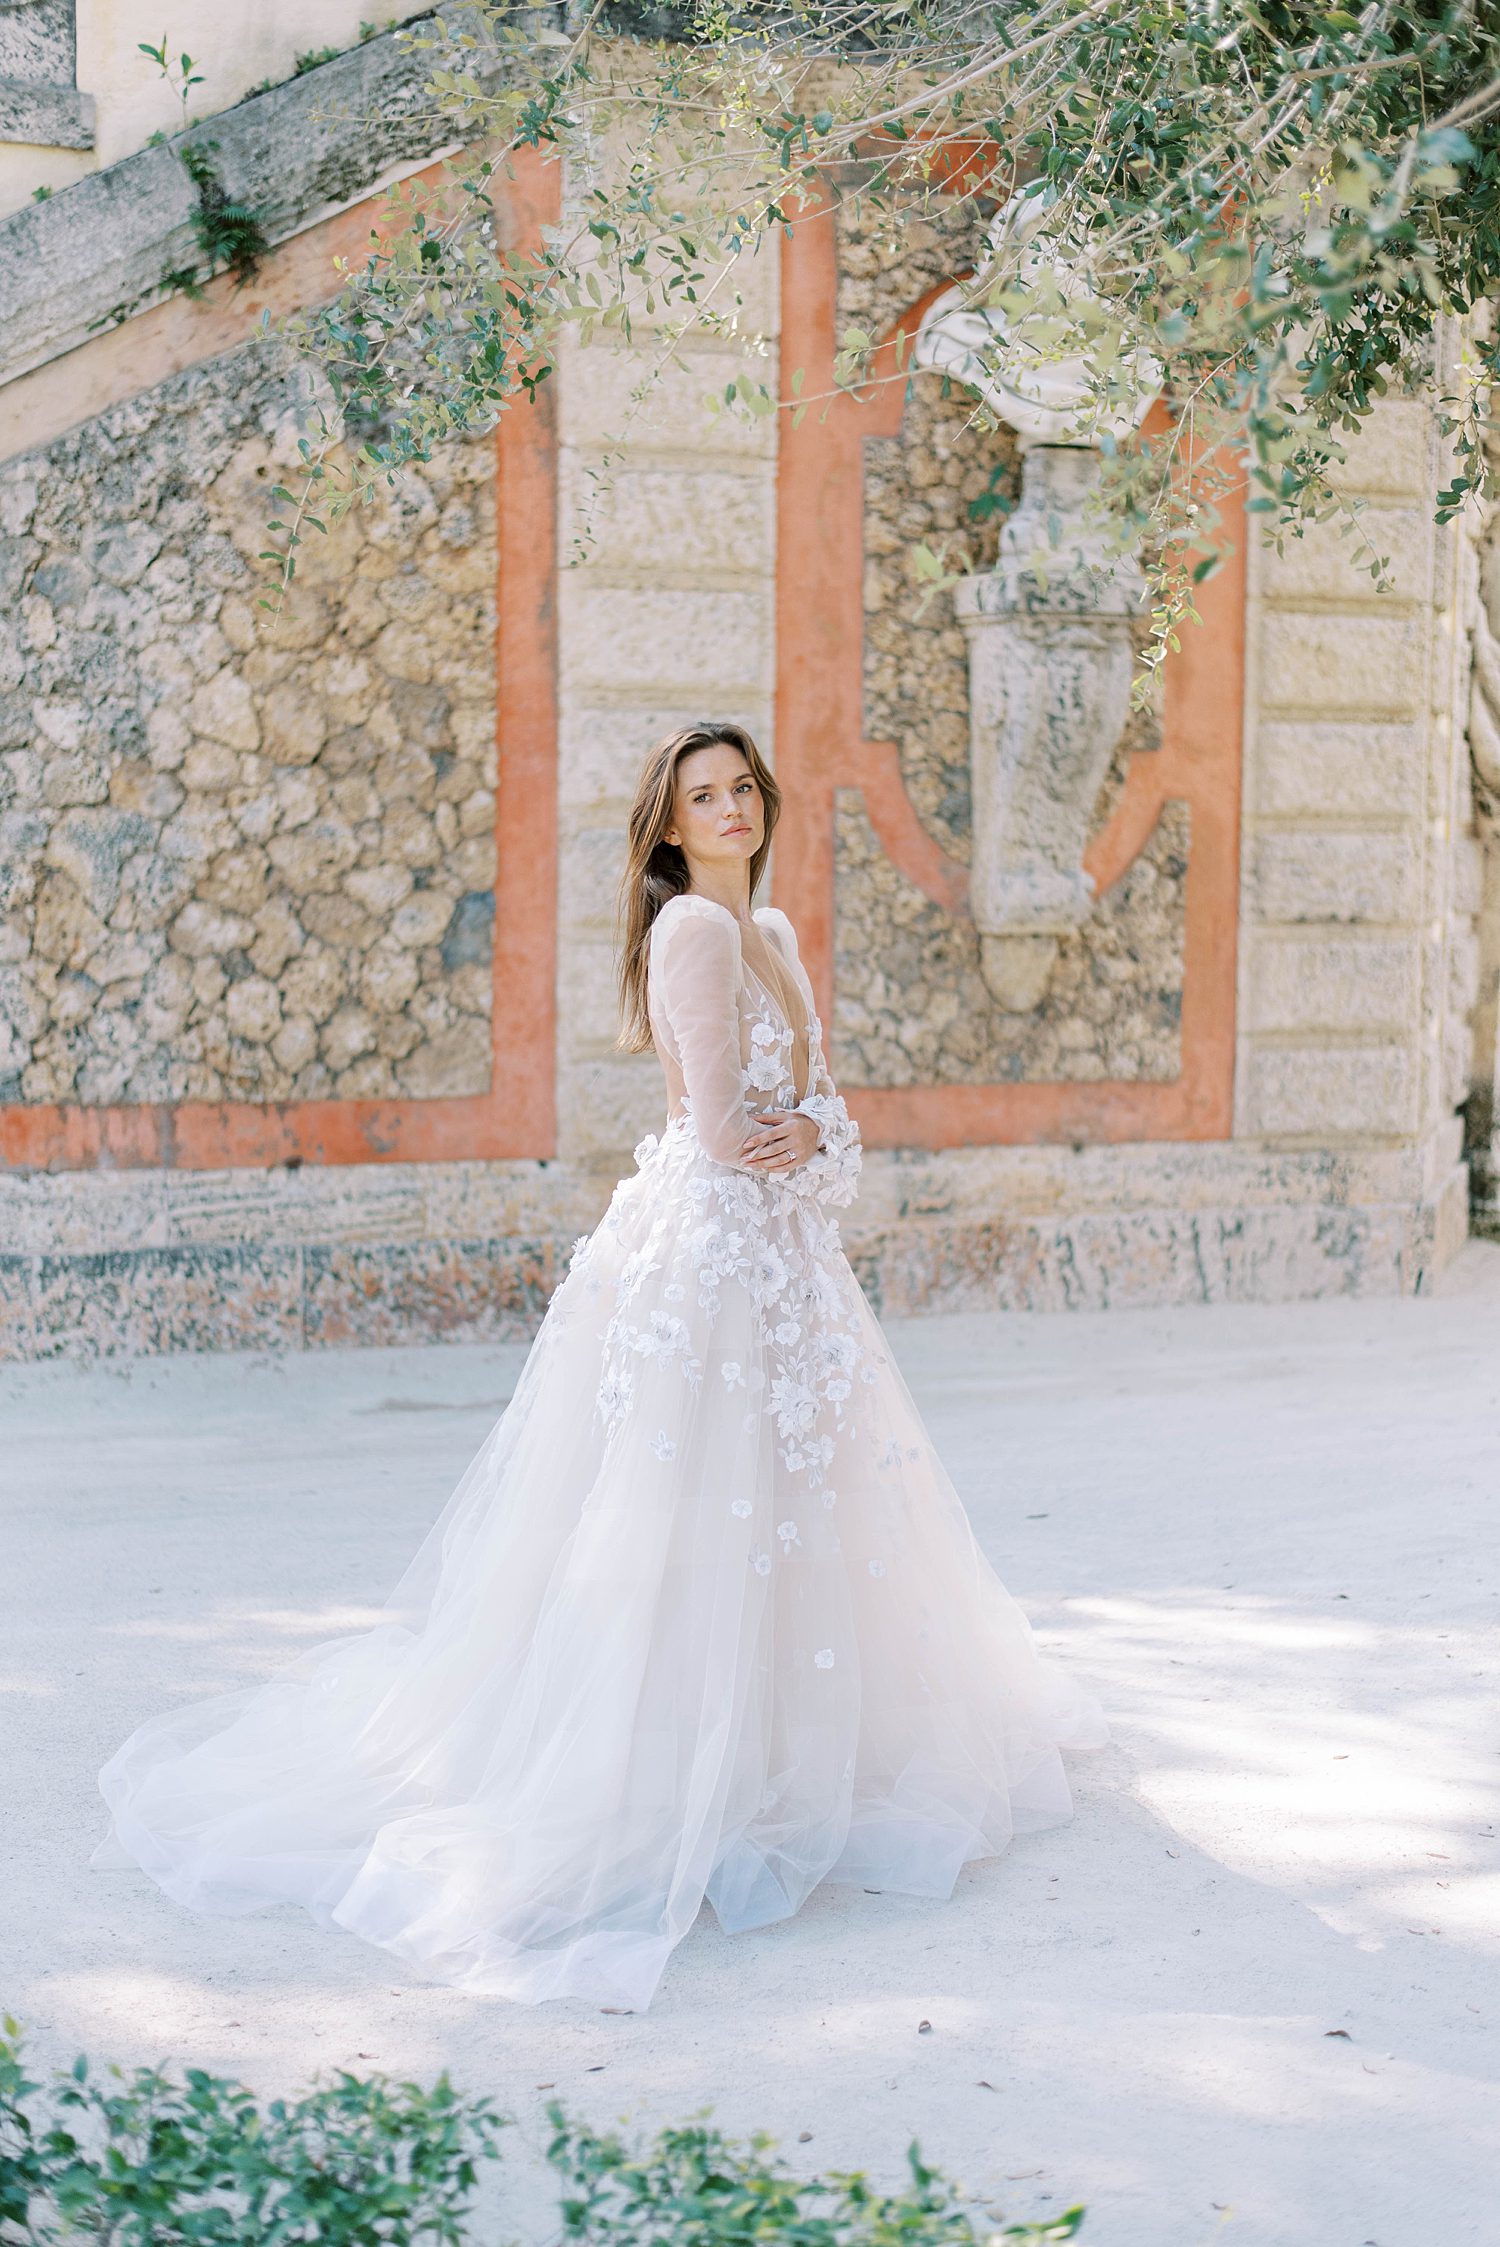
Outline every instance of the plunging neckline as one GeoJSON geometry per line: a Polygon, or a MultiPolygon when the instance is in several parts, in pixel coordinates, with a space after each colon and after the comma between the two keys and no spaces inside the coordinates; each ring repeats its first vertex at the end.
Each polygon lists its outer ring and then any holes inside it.
{"type": "MultiPolygon", "coordinates": [[[[790,1060],[793,1089],[798,1099],[805,1098],[812,1082],[813,1047],[817,1033],[813,1017],[803,1004],[803,1019],[800,1025],[793,1020],[783,997],[746,957],[742,932],[740,956],[741,974],[759,989],[763,1003],[768,1003],[776,1020],[789,1037],[791,1048],[790,1060]],[[800,1074],[805,1081],[797,1082],[800,1074]]],[[[775,941],[753,913],[750,922],[769,952],[775,941]]],[[[782,959],[779,963],[790,987],[796,988],[790,964],[782,959]]]]}

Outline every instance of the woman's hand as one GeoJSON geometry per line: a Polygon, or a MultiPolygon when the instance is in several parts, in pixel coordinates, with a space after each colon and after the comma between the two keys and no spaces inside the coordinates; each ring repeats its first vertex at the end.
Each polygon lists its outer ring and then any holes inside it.
{"type": "Polygon", "coordinates": [[[803,1166],[818,1150],[820,1140],[819,1127],[810,1116],[794,1111],[769,1111],[758,1114],[754,1119],[758,1127],[746,1141],[740,1159],[748,1167],[767,1174],[784,1174],[803,1166]]]}

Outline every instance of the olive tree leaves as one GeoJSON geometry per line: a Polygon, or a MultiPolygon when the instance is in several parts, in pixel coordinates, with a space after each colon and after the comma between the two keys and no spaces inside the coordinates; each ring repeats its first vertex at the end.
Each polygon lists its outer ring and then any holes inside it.
{"type": "Polygon", "coordinates": [[[730,336],[766,374],[738,372],[706,407],[737,414],[821,412],[839,391],[912,378],[908,361],[877,362],[878,337],[847,328],[824,392],[756,330],[746,276],[786,225],[840,196],[891,246],[941,203],[972,206],[979,257],[969,301],[998,309],[1038,356],[1077,361],[1102,408],[1141,353],[1163,369],[1162,407],[1143,436],[1105,441],[1103,500],[1121,544],[1140,543],[1155,592],[1153,659],[1159,662],[1226,550],[1225,501],[1238,493],[1278,539],[1319,521],[1337,521],[1378,583],[1386,570],[1337,484],[1346,444],[1382,398],[1435,378],[1452,471],[1438,513],[1451,520],[1485,484],[1484,430],[1500,347],[1480,308],[1500,273],[1500,18],[1472,0],[1371,0],[1359,10],[1267,0],[687,0],[666,38],[631,35],[668,14],[628,5],[615,25],[599,0],[567,29],[509,0],[473,0],[404,34],[423,55],[434,112],[473,153],[436,185],[398,188],[363,267],[346,271],[335,303],[290,324],[291,340],[325,375],[331,405],[303,443],[300,488],[287,487],[266,559],[274,608],[293,579],[299,542],[445,442],[481,433],[553,373],[562,336],[619,335],[638,351],[637,407],[694,338],[730,336]],[[985,222],[1014,193],[1045,196],[1048,248],[1086,287],[1062,293],[983,255],[985,222]],[[506,175],[524,149],[569,164],[562,219],[537,246],[510,247],[496,230],[506,175]]]}

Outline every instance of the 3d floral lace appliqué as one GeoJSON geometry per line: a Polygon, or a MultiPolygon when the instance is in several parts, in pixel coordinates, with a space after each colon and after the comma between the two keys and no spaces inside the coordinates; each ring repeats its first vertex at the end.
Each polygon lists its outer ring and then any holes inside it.
{"type": "MultiPolygon", "coordinates": [[[[836,1092],[812,1092],[797,1106],[817,1123],[822,1144],[810,1162],[783,1178],[760,1178],[711,1160],[698,1143],[690,1110],[637,1147],[638,1178],[623,1182],[620,1195],[648,1184],[687,1221],[654,1225],[650,1244],[632,1251],[619,1269],[597,1400],[598,1414],[610,1436],[632,1418],[640,1374],[650,1367],[677,1368],[692,1391],[702,1384],[707,1354],[700,1311],[713,1331],[730,1288],[747,1290],[764,1339],[764,1371],[727,1358],[716,1368],[727,1392],[746,1391],[748,1431],[768,1414],[784,1469],[821,1495],[856,1380],[875,1377],[862,1337],[856,1298],[831,1211],[855,1198],[861,1161],[858,1129],[836,1092]]],[[[791,1109],[795,1090],[792,1030],[763,1011],[751,1021],[742,1084],[747,1107],[791,1109]]],[[[816,1017],[807,1031],[812,1081],[827,1084],[816,1017]]],[[[648,1426],[636,1437],[666,1465],[668,1433],[648,1426]]],[[[784,1555],[798,1550],[798,1537],[783,1523],[776,1533],[784,1555]]],[[[770,1557],[758,1548],[750,1562],[760,1572],[770,1557]]]]}

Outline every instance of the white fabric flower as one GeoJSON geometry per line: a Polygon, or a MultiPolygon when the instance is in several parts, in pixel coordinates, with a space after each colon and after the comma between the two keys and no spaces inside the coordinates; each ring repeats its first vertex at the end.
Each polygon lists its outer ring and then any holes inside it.
{"type": "Polygon", "coordinates": [[[745,1386],[745,1377],[738,1362],[725,1360],[721,1366],[721,1374],[727,1389],[745,1386]]]}
{"type": "Polygon", "coordinates": [[[810,1429],[816,1413],[816,1400],[810,1386],[788,1374],[773,1379],[771,1386],[771,1403],[782,1433],[788,1435],[810,1429]]]}
{"type": "Polygon", "coordinates": [[[776,1533],[783,1545],[784,1552],[789,1552],[792,1546],[800,1542],[800,1532],[795,1521],[787,1520],[778,1525],[776,1533]]]}
{"type": "Polygon", "coordinates": [[[751,1268],[752,1285],[760,1302],[773,1301],[784,1292],[789,1276],[787,1266],[777,1248],[768,1240],[763,1240],[757,1244],[752,1257],[751,1268]]]}
{"type": "Polygon", "coordinates": [[[596,1401],[597,1411],[608,1426],[628,1411],[633,1395],[633,1378],[627,1370],[617,1367],[607,1371],[600,1383],[596,1401]]]}
{"type": "Polygon", "coordinates": [[[650,1447],[657,1457],[664,1462],[672,1460],[676,1455],[677,1447],[675,1442],[665,1429],[657,1431],[656,1436],[652,1439],[650,1447]]]}
{"type": "Polygon", "coordinates": [[[731,1509],[732,1514],[738,1518],[749,1518],[753,1512],[753,1504],[749,1499],[741,1498],[732,1502],[731,1509]]]}
{"type": "Polygon", "coordinates": [[[814,1662],[816,1667],[821,1670],[831,1669],[835,1663],[835,1654],[833,1649],[825,1648],[817,1651],[814,1656],[814,1662]]]}
{"type": "Polygon", "coordinates": [[[752,1557],[752,1566],[757,1574],[764,1577],[770,1573],[772,1564],[770,1555],[762,1550],[757,1550],[752,1557]]]}
{"type": "Polygon", "coordinates": [[[868,1572],[872,1578],[882,1578],[886,1573],[886,1564],[882,1560],[872,1558],[868,1564],[868,1572]]]}

